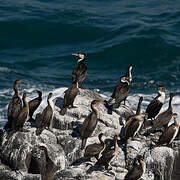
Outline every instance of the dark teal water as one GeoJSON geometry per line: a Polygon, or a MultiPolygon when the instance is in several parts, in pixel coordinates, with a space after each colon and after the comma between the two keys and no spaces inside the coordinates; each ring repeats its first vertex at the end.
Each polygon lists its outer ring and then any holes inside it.
{"type": "MultiPolygon", "coordinates": [[[[133,81],[131,91],[131,95],[140,94],[152,96],[156,93],[156,87],[160,84],[167,86],[167,93],[174,92],[176,96],[176,105],[180,104],[180,0],[150,0],[146,1],[142,0],[81,0],[77,1],[73,0],[69,1],[55,0],[22,0],[16,1],[8,0],[0,1],[0,3],[0,112],[1,122],[5,122],[7,105],[12,95],[12,84],[15,79],[22,79],[24,82],[21,87],[22,91],[29,92],[29,97],[36,95],[33,93],[34,89],[40,89],[45,93],[56,90],[57,88],[70,86],[71,80],[71,75],[72,69],[76,64],[76,59],[71,56],[72,53],[79,52],[83,52],[87,54],[88,75],[84,83],[84,87],[92,89],[99,89],[101,93],[110,93],[121,75],[125,73],[129,64],[133,63],[133,81]]],[[[177,111],[180,111],[180,106],[178,106],[177,111]]]]}

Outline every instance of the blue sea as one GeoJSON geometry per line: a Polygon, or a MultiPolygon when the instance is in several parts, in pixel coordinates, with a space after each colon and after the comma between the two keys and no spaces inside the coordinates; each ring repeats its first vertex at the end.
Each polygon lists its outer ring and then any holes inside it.
{"type": "Polygon", "coordinates": [[[15,79],[22,79],[24,84],[20,85],[21,94],[26,91],[29,100],[37,96],[35,90],[37,89],[42,91],[44,100],[38,111],[41,111],[46,105],[46,100],[48,92],[54,92],[56,97],[63,93],[64,89],[68,87],[71,83],[71,75],[72,69],[77,65],[77,59],[72,57],[72,53],[83,52],[87,55],[86,63],[88,67],[88,72],[87,77],[83,84],[84,88],[95,90],[104,95],[108,98],[111,94],[115,85],[119,82],[119,78],[127,71],[129,64],[133,64],[133,79],[128,100],[136,107],[139,96],[144,96],[143,111],[156,94],[158,85],[162,85],[167,86],[166,93],[166,102],[162,110],[166,109],[168,105],[169,93],[172,92],[176,95],[173,100],[174,107],[174,111],[180,114],[180,0],[150,0],[146,1],[142,0],[66,0],[20,0],[16,1],[8,0],[1,1],[0,2],[0,127],[2,127],[7,120],[7,106],[13,94],[12,86],[15,79]]]}

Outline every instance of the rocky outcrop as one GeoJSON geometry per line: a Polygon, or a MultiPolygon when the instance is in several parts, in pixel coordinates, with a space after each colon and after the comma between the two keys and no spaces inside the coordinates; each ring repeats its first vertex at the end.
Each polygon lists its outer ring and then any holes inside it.
{"type": "MultiPolygon", "coordinates": [[[[77,108],[68,109],[66,116],[61,116],[59,113],[63,103],[63,94],[54,100],[55,106],[55,110],[54,117],[49,130],[44,130],[40,136],[35,136],[36,124],[26,123],[23,132],[7,132],[1,129],[0,140],[0,150],[1,154],[0,173],[0,179],[25,180],[72,180],[78,179],[83,180],[87,179],[92,180],[123,180],[128,170],[132,165],[135,157],[139,154],[143,155],[147,167],[146,171],[142,178],[142,179],[147,180],[159,179],[166,180],[176,180],[180,178],[179,169],[180,145],[179,141],[176,141],[173,148],[169,147],[155,147],[154,142],[156,142],[160,134],[159,133],[153,134],[147,137],[140,135],[133,140],[129,139],[126,146],[121,142],[120,137],[118,142],[119,148],[118,155],[111,164],[112,168],[108,171],[103,168],[95,168],[94,164],[97,160],[88,161],[84,161],[83,156],[84,152],[80,148],[81,143],[80,130],[85,117],[90,113],[90,102],[94,99],[104,100],[102,96],[90,90],[82,89],[76,98],[74,104],[77,108]]],[[[110,144],[114,135],[116,134],[121,136],[126,118],[134,113],[133,108],[129,105],[127,106],[123,105],[110,115],[102,103],[98,108],[100,113],[99,117],[99,121],[92,137],[88,138],[87,145],[98,141],[97,135],[103,131],[105,141],[110,144]]],[[[38,125],[38,116],[37,114],[36,121],[38,125]]]]}

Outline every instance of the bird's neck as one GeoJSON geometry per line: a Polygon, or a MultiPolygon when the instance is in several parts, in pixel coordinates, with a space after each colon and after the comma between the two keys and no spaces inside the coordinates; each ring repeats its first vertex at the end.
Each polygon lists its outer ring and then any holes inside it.
{"type": "Polygon", "coordinates": [[[132,69],[128,69],[128,72],[129,82],[133,81],[132,80],[132,72],[131,74],[132,69]]]}
{"type": "Polygon", "coordinates": [[[19,95],[19,93],[18,84],[14,84],[13,88],[15,93],[15,95],[19,95]]]}
{"type": "Polygon", "coordinates": [[[139,101],[136,113],[136,115],[141,115],[141,107],[142,101],[139,101]]]}
{"type": "Polygon", "coordinates": [[[83,64],[85,60],[85,58],[82,58],[78,59],[78,65],[83,64]]]}
{"type": "Polygon", "coordinates": [[[174,122],[175,126],[179,127],[180,125],[177,119],[178,118],[174,118],[174,122]]]}
{"type": "Polygon", "coordinates": [[[164,103],[165,99],[165,92],[164,92],[160,90],[159,89],[158,93],[160,96],[159,95],[158,100],[162,103],[164,103]]]}
{"type": "Polygon", "coordinates": [[[143,160],[139,160],[139,162],[143,170],[143,173],[145,173],[146,169],[146,165],[144,161],[143,160]]]}
{"type": "Polygon", "coordinates": [[[169,107],[167,108],[172,110],[173,106],[172,108],[172,98],[174,97],[170,96],[169,103],[169,107]]]}
{"type": "Polygon", "coordinates": [[[93,104],[91,107],[92,111],[96,113],[95,114],[99,115],[98,114],[98,110],[97,107],[93,104]]]}
{"type": "Polygon", "coordinates": [[[27,98],[23,98],[23,107],[29,107],[28,103],[26,99],[27,98]]]}
{"type": "Polygon", "coordinates": [[[115,152],[118,152],[118,144],[116,139],[114,143],[116,144],[114,144],[115,150],[115,152]]]}
{"type": "Polygon", "coordinates": [[[52,98],[48,99],[48,104],[54,111],[54,104],[52,98]]]}

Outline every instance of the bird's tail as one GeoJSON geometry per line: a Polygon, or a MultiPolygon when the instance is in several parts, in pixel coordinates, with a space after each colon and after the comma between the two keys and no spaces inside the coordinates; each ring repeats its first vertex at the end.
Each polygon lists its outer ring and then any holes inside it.
{"type": "Polygon", "coordinates": [[[81,147],[82,150],[85,148],[87,140],[87,138],[83,138],[82,140],[81,147]]]}
{"type": "Polygon", "coordinates": [[[64,116],[65,115],[67,111],[67,107],[65,107],[61,109],[60,114],[64,116]]]}

